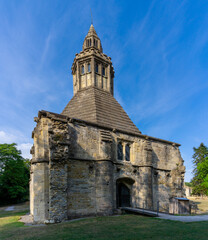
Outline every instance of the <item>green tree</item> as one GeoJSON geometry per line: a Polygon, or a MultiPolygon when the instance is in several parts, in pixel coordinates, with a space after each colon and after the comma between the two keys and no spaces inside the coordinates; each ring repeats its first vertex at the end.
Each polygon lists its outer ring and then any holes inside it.
{"type": "Polygon", "coordinates": [[[193,187],[193,194],[196,195],[208,195],[208,149],[202,142],[198,148],[196,148],[194,147],[193,161],[194,167],[194,171],[193,169],[194,176],[191,182],[193,187]]]}
{"type": "Polygon", "coordinates": [[[185,182],[185,186],[192,187],[192,183],[190,182],[185,182]]]}
{"type": "Polygon", "coordinates": [[[0,204],[13,203],[15,203],[23,201],[27,199],[28,199],[29,191],[29,161],[28,159],[24,159],[21,155],[21,151],[16,149],[16,144],[14,143],[12,144],[0,144],[0,204]]]}

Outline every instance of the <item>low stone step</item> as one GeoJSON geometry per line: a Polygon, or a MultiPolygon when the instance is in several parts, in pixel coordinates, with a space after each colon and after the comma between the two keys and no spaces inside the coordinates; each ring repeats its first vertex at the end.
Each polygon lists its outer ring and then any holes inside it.
{"type": "Polygon", "coordinates": [[[158,217],[158,216],[157,212],[152,211],[148,210],[135,208],[125,207],[121,207],[121,211],[122,210],[126,212],[136,214],[148,216],[154,217],[158,217]]]}

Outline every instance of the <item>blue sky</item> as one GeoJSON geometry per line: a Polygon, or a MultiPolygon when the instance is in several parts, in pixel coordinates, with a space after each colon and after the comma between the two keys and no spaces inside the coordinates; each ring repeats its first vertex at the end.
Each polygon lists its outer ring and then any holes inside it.
{"type": "Polygon", "coordinates": [[[30,157],[29,150],[32,144],[31,133],[35,125],[33,121],[39,110],[45,110],[60,113],[73,95],[71,70],[71,66],[76,53],[81,51],[84,38],[89,29],[91,20],[90,13],[90,7],[93,13],[94,26],[102,42],[104,52],[112,58],[115,71],[115,96],[141,131],[145,134],[180,143],[181,154],[185,162],[186,170],[185,180],[189,181],[191,177],[193,146],[198,147],[202,141],[208,146],[208,129],[207,125],[208,113],[208,22],[208,0],[202,0],[163,0],[151,1],[145,0],[135,1],[111,0],[105,1],[33,0],[14,0],[6,1],[0,0],[0,101],[1,105],[0,118],[0,142],[16,142],[24,157],[30,157]]]}

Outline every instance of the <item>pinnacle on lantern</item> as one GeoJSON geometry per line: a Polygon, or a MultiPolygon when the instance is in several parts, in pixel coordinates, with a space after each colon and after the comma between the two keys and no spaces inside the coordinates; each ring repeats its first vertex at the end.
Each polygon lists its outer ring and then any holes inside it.
{"type": "Polygon", "coordinates": [[[103,51],[102,47],[101,42],[97,34],[93,25],[92,23],[90,27],[90,28],[87,35],[86,35],[83,45],[83,50],[90,48],[95,48],[101,52],[103,51]]]}

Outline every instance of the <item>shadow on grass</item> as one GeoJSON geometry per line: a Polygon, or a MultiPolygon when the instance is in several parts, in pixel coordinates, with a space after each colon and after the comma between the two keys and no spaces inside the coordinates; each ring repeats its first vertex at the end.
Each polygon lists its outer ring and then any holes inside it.
{"type": "Polygon", "coordinates": [[[0,239],[19,239],[30,240],[34,239],[45,240],[72,239],[97,239],[95,240],[120,239],[130,240],[133,239],[150,239],[159,240],[163,239],[168,240],[185,240],[202,239],[207,240],[208,231],[207,222],[189,223],[184,223],[161,219],[157,219],[150,217],[149,218],[136,215],[126,215],[114,217],[102,217],[83,219],[71,222],[64,222],[59,224],[47,225],[49,226],[22,227],[21,223],[18,223],[17,217],[23,214],[18,212],[18,215],[9,217],[7,218],[11,218],[11,222],[5,222],[3,233],[0,227],[0,239]]]}
{"type": "Polygon", "coordinates": [[[14,240],[14,234],[12,233],[14,230],[18,230],[20,227],[24,227],[24,223],[18,221],[20,217],[20,216],[25,215],[28,211],[15,212],[11,211],[13,212],[5,212],[0,214],[0,239],[10,239],[10,235],[11,237],[13,234],[13,238],[14,240]]]}
{"type": "MultiPolygon", "coordinates": [[[[2,211],[0,213],[0,218],[10,217],[15,216],[20,216],[24,215],[28,213],[28,210],[23,211],[19,212],[21,211],[10,211],[12,212],[8,211],[10,212],[2,211]]],[[[1,227],[1,223],[0,225],[1,227]]]]}

